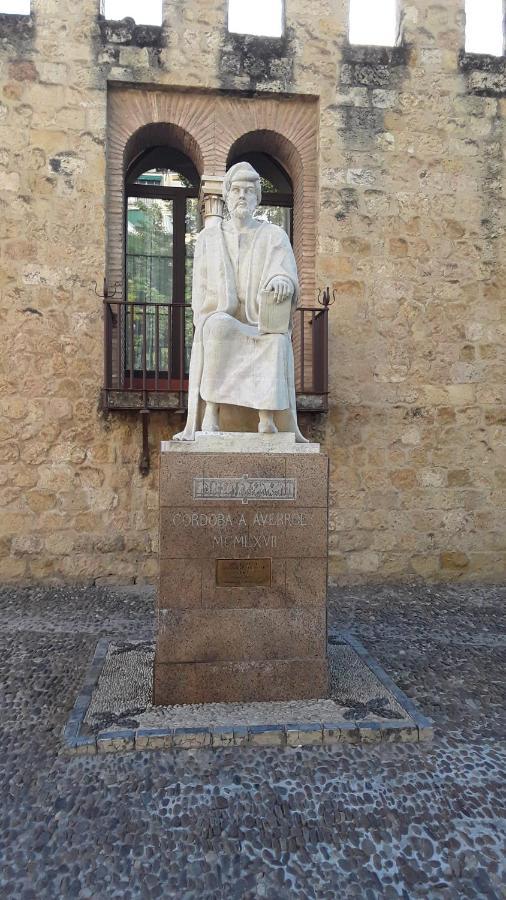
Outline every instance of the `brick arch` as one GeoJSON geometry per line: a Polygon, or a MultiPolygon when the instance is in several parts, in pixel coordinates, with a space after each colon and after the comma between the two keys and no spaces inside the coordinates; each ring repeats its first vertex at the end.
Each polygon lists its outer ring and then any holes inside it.
{"type": "Polygon", "coordinates": [[[194,136],[180,126],[170,122],[149,122],[142,125],[129,135],[123,135],[112,144],[109,160],[108,171],[107,233],[108,241],[108,264],[107,269],[109,285],[121,285],[121,299],[124,299],[125,286],[124,277],[125,230],[124,225],[126,212],[125,189],[125,177],[131,163],[144,151],[152,147],[164,145],[180,151],[190,158],[201,177],[205,163],[200,147],[194,136]]]}
{"type": "Polygon", "coordinates": [[[278,161],[290,177],[294,186],[296,181],[302,181],[303,169],[301,158],[295,146],[285,137],[277,132],[265,129],[245,133],[235,141],[228,151],[226,163],[226,168],[230,167],[231,159],[241,154],[255,151],[264,152],[278,161]]]}
{"type": "Polygon", "coordinates": [[[128,140],[123,151],[123,176],[124,178],[131,163],[144,151],[156,146],[166,146],[180,151],[190,158],[201,177],[204,170],[204,160],[199,145],[193,136],[179,126],[172,123],[157,122],[141,126],[128,140]]]}
{"type": "Polygon", "coordinates": [[[121,300],[124,295],[124,222],[125,212],[124,181],[126,170],[133,159],[141,152],[151,146],[165,144],[186,154],[193,162],[200,176],[213,165],[212,154],[214,133],[212,109],[204,96],[197,96],[189,103],[184,94],[145,89],[141,90],[124,88],[111,90],[108,100],[107,165],[107,277],[111,285],[118,284],[120,288],[116,295],[121,300]]]}

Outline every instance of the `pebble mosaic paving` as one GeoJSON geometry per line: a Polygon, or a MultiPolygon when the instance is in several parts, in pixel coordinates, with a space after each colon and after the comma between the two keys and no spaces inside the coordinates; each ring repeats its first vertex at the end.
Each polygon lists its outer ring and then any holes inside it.
{"type": "Polygon", "coordinates": [[[73,756],[62,753],[62,730],[85,677],[97,640],[153,641],[153,598],[148,592],[87,588],[7,590],[0,594],[1,766],[0,896],[26,900],[52,898],[214,900],[377,898],[504,898],[506,785],[505,706],[506,641],[504,623],[506,588],[480,585],[445,587],[418,585],[350,588],[332,592],[330,611],[335,626],[352,630],[415,704],[435,720],[434,742],[293,747],[253,747],[73,756]]]}
{"type": "Polygon", "coordinates": [[[395,688],[397,699],[384,683],[387,676],[379,670],[379,678],[364,661],[369,657],[360,644],[361,657],[343,634],[333,633],[329,643],[330,698],[299,701],[242,703],[221,703],[156,707],[151,704],[154,645],[149,642],[100,642],[95,653],[95,658],[86,680],[88,688],[79,695],[65,732],[69,748],[79,752],[91,752],[95,742],[99,752],[133,749],[238,745],[248,743],[265,745],[330,743],[341,740],[355,742],[387,739],[413,741],[432,737],[431,723],[412,709],[412,717],[405,708],[410,702],[395,688]]]}

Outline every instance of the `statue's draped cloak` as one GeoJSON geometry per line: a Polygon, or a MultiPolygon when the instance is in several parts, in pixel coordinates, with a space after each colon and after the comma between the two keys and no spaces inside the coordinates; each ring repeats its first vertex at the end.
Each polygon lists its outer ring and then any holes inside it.
{"type": "Polygon", "coordinates": [[[278,226],[259,222],[254,231],[241,236],[244,246],[238,247],[236,236],[229,225],[220,223],[204,229],[197,237],[193,266],[192,305],[195,330],[190,363],[187,424],[181,437],[190,440],[200,428],[204,409],[203,398],[216,402],[274,410],[278,430],[294,432],[298,441],[305,441],[297,426],[293,352],[290,333],[259,335],[258,324],[261,293],[275,276],[287,277],[293,285],[292,312],[297,301],[298,283],[295,259],[286,233],[278,226]],[[232,251],[235,243],[237,252],[232,251]]]}

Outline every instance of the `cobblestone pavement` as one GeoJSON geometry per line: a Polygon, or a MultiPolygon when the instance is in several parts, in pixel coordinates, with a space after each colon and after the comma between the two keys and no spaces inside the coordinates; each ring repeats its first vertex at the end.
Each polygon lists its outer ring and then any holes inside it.
{"type": "Polygon", "coordinates": [[[504,710],[505,635],[503,614],[506,588],[469,586],[439,587],[413,586],[352,588],[332,591],[331,616],[336,624],[351,627],[403,690],[435,721],[438,734],[433,745],[338,746],[314,749],[237,749],[151,752],[75,758],[59,755],[61,732],[99,636],[150,639],[153,601],[148,591],[89,589],[36,589],[0,592],[1,690],[1,784],[0,889],[2,897],[29,900],[43,898],[175,898],[179,900],[321,898],[504,898],[505,733],[504,710]]]}

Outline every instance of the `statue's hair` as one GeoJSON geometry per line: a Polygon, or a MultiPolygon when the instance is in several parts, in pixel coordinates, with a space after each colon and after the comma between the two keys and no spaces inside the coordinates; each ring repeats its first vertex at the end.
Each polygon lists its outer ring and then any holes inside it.
{"type": "Polygon", "coordinates": [[[256,183],[257,202],[261,203],[261,181],[259,175],[250,163],[244,161],[234,164],[227,172],[223,182],[222,195],[225,202],[233,180],[239,175],[242,180],[251,181],[256,183]]]}

